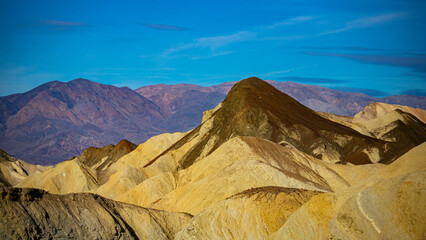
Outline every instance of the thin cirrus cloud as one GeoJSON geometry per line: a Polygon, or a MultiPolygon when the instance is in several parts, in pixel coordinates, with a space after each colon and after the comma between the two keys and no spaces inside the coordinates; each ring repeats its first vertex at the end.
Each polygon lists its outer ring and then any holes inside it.
{"type": "Polygon", "coordinates": [[[156,24],[144,23],[140,23],[140,25],[141,25],[148,28],[160,30],[177,31],[182,31],[187,30],[184,28],[172,25],[156,24]]]}
{"type": "Polygon", "coordinates": [[[426,55],[407,56],[389,55],[372,55],[350,54],[324,53],[314,52],[309,52],[305,54],[313,56],[326,56],[343,58],[351,60],[362,63],[375,64],[392,66],[399,67],[409,68],[417,72],[426,72],[426,55]]]}
{"type": "Polygon", "coordinates": [[[270,25],[264,26],[256,27],[256,29],[261,29],[268,30],[273,29],[284,26],[294,25],[303,23],[314,19],[318,18],[318,16],[297,16],[299,17],[295,17],[284,20],[270,25]]]}
{"type": "Polygon", "coordinates": [[[311,78],[292,76],[285,76],[287,77],[282,77],[279,79],[283,80],[295,82],[304,83],[309,83],[320,84],[325,83],[338,84],[351,82],[352,81],[334,79],[322,78],[311,78]]]}
{"type": "MultiPolygon", "coordinates": [[[[321,17],[318,16],[300,16],[287,19],[268,25],[255,27],[250,31],[239,31],[229,35],[216,36],[194,39],[191,43],[181,44],[165,50],[162,54],[163,57],[168,57],[173,54],[190,49],[201,48],[210,48],[213,54],[216,49],[235,43],[249,41],[282,41],[293,40],[316,37],[343,32],[355,29],[360,29],[372,27],[390,22],[402,18],[408,14],[405,12],[394,12],[396,13],[391,13],[359,18],[354,19],[346,22],[343,27],[326,31],[324,32],[307,34],[284,36],[264,36],[263,34],[278,28],[306,23],[321,17]]],[[[374,49],[360,48],[354,48],[351,50],[366,51],[372,50],[374,49]]]]}
{"type": "Polygon", "coordinates": [[[254,32],[242,31],[229,35],[217,36],[211,37],[199,38],[190,43],[182,44],[172,48],[166,49],[162,54],[163,57],[168,57],[173,54],[186,50],[198,48],[210,48],[214,55],[215,55],[214,51],[221,47],[234,43],[239,42],[247,41],[255,39],[256,35],[254,32]]]}
{"type": "Polygon", "coordinates": [[[378,25],[384,24],[401,18],[407,15],[407,12],[397,12],[393,13],[383,14],[379,15],[359,18],[346,22],[343,27],[323,32],[318,35],[325,35],[343,32],[355,29],[360,29],[372,27],[378,25]]]}
{"type": "MultiPolygon", "coordinates": [[[[181,44],[176,46],[165,50],[162,54],[163,57],[168,57],[173,54],[186,50],[198,48],[210,48],[214,56],[214,51],[219,48],[224,47],[231,44],[240,42],[262,40],[283,40],[282,38],[278,39],[268,38],[259,38],[258,35],[266,31],[274,29],[281,27],[299,24],[317,18],[316,16],[300,16],[298,17],[291,18],[269,25],[265,26],[261,26],[255,27],[253,31],[239,31],[232,34],[200,38],[194,39],[191,43],[181,44]]],[[[301,38],[298,36],[292,36],[284,38],[287,39],[301,38]]]]}

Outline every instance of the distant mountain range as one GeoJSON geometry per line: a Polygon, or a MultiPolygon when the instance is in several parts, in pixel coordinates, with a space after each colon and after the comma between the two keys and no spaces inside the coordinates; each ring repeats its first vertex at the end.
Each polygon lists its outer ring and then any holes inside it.
{"type": "MultiPolygon", "coordinates": [[[[223,100],[231,88],[237,82],[230,82],[208,87],[188,84],[167,85],[163,84],[142,87],[133,91],[126,87],[119,88],[109,85],[105,85],[82,79],[77,79],[66,83],[57,81],[49,82],[22,94],[14,94],[0,98],[0,148],[18,158],[34,164],[54,164],[80,154],[86,148],[92,146],[99,147],[118,142],[122,139],[127,139],[137,144],[143,142],[152,136],[167,132],[185,132],[197,126],[201,121],[203,112],[213,108],[223,100]]],[[[405,105],[417,108],[426,109],[426,97],[406,95],[402,96],[391,96],[383,98],[376,98],[360,93],[343,92],[326,88],[290,82],[278,82],[269,80],[268,82],[279,90],[291,96],[304,105],[314,110],[342,115],[353,116],[370,103],[377,102],[405,105]]]]}
{"type": "Polygon", "coordinates": [[[65,83],[56,81],[44,84],[28,92],[21,94],[16,94],[1,98],[2,117],[0,115],[1,130],[0,145],[2,149],[18,158],[32,163],[49,164],[60,162],[80,153],[89,146],[102,146],[117,142],[124,138],[140,142],[154,135],[164,132],[164,130],[157,127],[157,123],[163,122],[165,117],[160,108],[149,100],[127,87],[120,88],[109,85],[104,85],[82,79],[78,79],[65,83]]]}

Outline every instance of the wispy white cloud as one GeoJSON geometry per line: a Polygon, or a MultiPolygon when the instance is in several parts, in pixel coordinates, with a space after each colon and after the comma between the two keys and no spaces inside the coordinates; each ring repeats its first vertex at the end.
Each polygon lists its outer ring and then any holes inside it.
{"type": "Polygon", "coordinates": [[[210,48],[213,52],[217,49],[231,44],[233,43],[247,41],[252,40],[256,37],[256,33],[252,32],[245,31],[241,31],[230,35],[217,36],[200,38],[194,40],[193,42],[179,45],[175,47],[167,49],[163,52],[162,57],[168,57],[172,54],[186,50],[190,49],[199,48],[210,48]]]}
{"type": "Polygon", "coordinates": [[[209,58],[228,54],[233,51],[218,51],[218,49],[237,43],[251,41],[288,41],[316,37],[343,32],[355,29],[360,29],[372,27],[399,19],[408,14],[404,11],[373,16],[357,18],[346,22],[343,27],[318,33],[310,33],[294,35],[273,35],[269,35],[280,28],[300,24],[320,18],[324,18],[317,16],[300,16],[283,20],[269,25],[255,27],[251,30],[247,31],[239,31],[232,34],[200,38],[195,39],[191,42],[174,46],[163,51],[161,55],[164,58],[168,58],[175,54],[193,49],[199,49],[208,48],[212,52],[207,56],[189,57],[195,59],[209,58]]]}
{"type": "Polygon", "coordinates": [[[257,34],[258,33],[246,31],[241,31],[230,35],[220,36],[208,37],[196,39],[196,43],[202,47],[209,47],[213,50],[236,42],[241,42],[245,41],[254,40],[257,34]]]}
{"type": "Polygon", "coordinates": [[[346,22],[345,26],[341,28],[336,29],[324,32],[320,35],[326,35],[330,34],[343,32],[354,29],[359,29],[372,27],[378,25],[384,24],[391,21],[402,18],[403,17],[407,15],[407,13],[405,12],[398,12],[394,13],[391,13],[373,16],[359,18],[346,22]]]}
{"type": "Polygon", "coordinates": [[[299,17],[290,18],[270,25],[257,27],[257,29],[261,29],[268,30],[273,29],[284,26],[287,26],[299,24],[312,20],[318,18],[318,16],[297,16],[299,17]]]}
{"type": "Polygon", "coordinates": [[[191,58],[194,60],[203,59],[207,59],[215,57],[222,56],[226,55],[231,54],[234,52],[232,51],[220,51],[218,52],[214,52],[210,55],[206,56],[195,56],[191,58]]]}
{"type": "Polygon", "coordinates": [[[258,74],[256,75],[262,78],[264,78],[272,76],[276,76],[292,72],[296,70],[302,69],[306,67],[307,66],[300,66],[302,67],[297,67],[283,70],[267,72],[267,73],[258,74]]]}
{"type": "Polygon", "coordinates": [[[316,16],[301,16],[297,17],[291,18],[269,25],[265,26],[259,26],[250,31],[239,31],[232,34],[208,37],[198,38],[189,43],[177,45],[177,46],[167,49],[162,53],[162,57],[169,57],[173,54],[187,50],[191,49],[202,48],[208,48],[213,52],[209,57],[216,56],[220,56],[225,54],[214,53],[218,49],[230,45],[234,43],[250,41],[273,40],[288,40],[297,38],[301,38],[298,36],[280,37],[280,39],[268,38],[263,37],[259,37],[259,35],[267,31],[281,27],[299,24],[317,18],[316,16]]]}

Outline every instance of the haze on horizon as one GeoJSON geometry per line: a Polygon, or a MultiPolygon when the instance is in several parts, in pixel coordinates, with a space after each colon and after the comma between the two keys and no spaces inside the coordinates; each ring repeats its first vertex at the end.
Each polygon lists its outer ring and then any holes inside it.
{"type": "Polygon", "coordinates": [[[290,81],[323,86],[345,91],[355,91],[378,97],[397,94],[426,95],[426,2],[421,0],[405,1],[401,0],[379,1],[356,0],[323,2],[315,0],[303,1],[215,1],[211,2],[191,1],[160,1],[151,2],[129,1],[124,4],[111,1],[66,1],[0,1],[1,34],[0,43],[0,96],[27,91],[43,83],[54,80],[67,81],[77,78],[84,78],[106,84],[136,88],[152,84],[189,83],[203,85],[211,85],[229,81],[236,81],[252,76],[279,81],[290,81]]]}

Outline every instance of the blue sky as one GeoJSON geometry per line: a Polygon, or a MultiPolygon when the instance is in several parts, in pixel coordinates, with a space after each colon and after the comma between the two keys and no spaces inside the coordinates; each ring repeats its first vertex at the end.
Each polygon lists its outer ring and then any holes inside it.
{"type": "Polygon", "coordinates": [[[228,81],[235,81],[252,76],[279,81],[292,81],[329,87],[345,91],[363,92],[375,96],[402,94],[426,95],[426,1],[388,0],[384,1],[364,0],[333,0],[329,1],[311,0],[267,1],[100,1],[0,1],[0,96],[24,92],[50,80],[69,81],[76,78],[84,78],[102,83],[133,88],[160,83],[192,83],[206,86],[228,81]]]}

